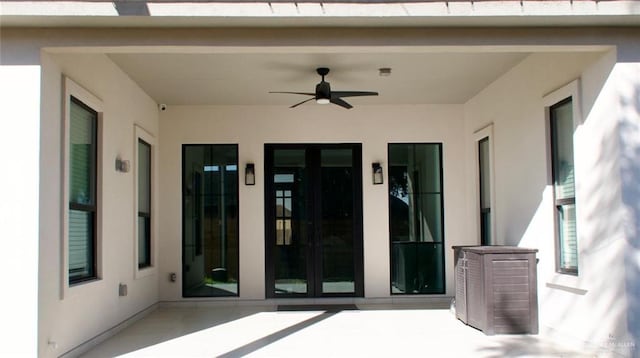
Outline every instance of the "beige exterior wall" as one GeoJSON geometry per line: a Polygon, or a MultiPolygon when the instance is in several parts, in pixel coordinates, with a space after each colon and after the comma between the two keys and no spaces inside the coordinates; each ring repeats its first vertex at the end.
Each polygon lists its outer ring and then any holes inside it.
{"type": "Polygon", "coordinates": [[[40,197],[39,182],[40,168],[39,164],[40,134],[40,66],[28,63],[24,65],[0,66],[0,159],[4,165],[0,177],[0,239],[2,246],[0,253],[0,268],[5,276],[2,281],[4,295],[0,302],[0,315],[6,323],[0,325],[0,333],[4,338],[0,350],[0,356],[35,356],[37,352],[38,292],[38,271],[39,203],[40,197]]]}
{"type": "MultiPolygon", "coordinates": [[[[162,268],[169,271],[181,273],[181,145],[187,143],[231,143],[239,145],[239,165],[242,169],[247,162],[255,163],[257,170],[256,186],[240,185],[240,299],[265,299],[264,250],[264,143],[362,143],[364,255],[365,297],[370,298],[390,298],[388,203],[388,180],[382,185],[373,185],[371,181],[371,162],[380,162],[386,167],[388,143],[436,142],[443,143],[444,204],[447,286],[447,296],[453,296],[453,268],[448,248],[452,245],[470,244],[465,225],[459,225],[457,219],[465,207],[464,186],[464,144],[460,134],[463,130],[462,105],[418,105],[414,106],[360,106],[348,111],[338,107],[309,106],[291,110],[283,106],[182,106],[170,107],[161,114],[161,186],[163,190],[161,218],[162,268]]],[[[181,284],[161,280],[161,300],[181,300],[181,284]]]]}
{"type": "MultiPolygon", "coordinates": [[[[533,54],[480,93],[465,105],[465,119],[467,127],[467,143],[473,144],[473,131],[493,122],[495,158],[495,215],[498,243],[538,248],[538,282],[541,334],[597,351],[613,349],[627,355],[636,343],[637,327],[627,318],[637,314],[637,297],[630,293],[638,287],[636,282],[629,287],[630,278],[637,280],[637,261],[629,260],[626,254],[637,255],[637,241],[625,227],[633,221],[634,211],[626,202],[638,195],[624,195],[623,177],[635,188],[638,182],[637,172],[627,171],[622,166],[626,144],[619,142],[620,135],[629,140],[633,148],[637,147],[637,129],[640,113],[637,102],[638,84],[632,84],[638,77],[639,63],[616,63],[616,51],[603,54],[533,54]],[[554,207],[550,177],[549,150],[545,106],[550,105],[546,99],[567,84],[577,80],[577,98],[581,103],[581,117],[574,135],[576,178],[577,225],[580,255],[578,276],[556,274],[554,236],[554,207]]],[[[476,157],[472,146],[468,151],[467,170],[474,170],[476,157]]],[[[473,220],[477,222],[476,205],[468,209],[473,220]]],[[[637,151],[628,154],[637,159],[637,151]]],[[[477,193],[475,186],[468,189],[477,193]]]]}
{"type": "Polygon", "coordinates": [[[42,53],[42,109],[41,195],[39,283],[38,355],[44,357],[59,356],[158,302],[158,273],[136,278],[134,252],[136,223],[134,187],[134,170],[124,173],[115,171],[115,157],[129,159],[132,166],[136,163],[134,156],[137,144],[134,125],[139,125],[154,136],[159,136],[157,105],[103,54],[61,54],[53,55],[42,53]],[[68,77],[100,100],[103,106],[102,132],[99,136],[102,150],[99,158],[102,175],[99,191],[103,199],[98,208],[102,221],[97,235],[101,241],[100,265],[101,280],[80,284],[69,288],[63,279],[62,254],[62,201],[62,126],[63,76],[68,77]],[[128,284],[127,297],[118,297],[119,283],[128,284]]]}

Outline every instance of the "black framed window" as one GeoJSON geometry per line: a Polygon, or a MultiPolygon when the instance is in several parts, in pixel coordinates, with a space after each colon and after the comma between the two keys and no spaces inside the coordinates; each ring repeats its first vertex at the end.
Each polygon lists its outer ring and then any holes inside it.
{"type": "Polygon", "coordinates": [[[68,244],[68,269],[69,285],[96,278],[96,252],[97,241],[96,237],[97,217],[97,141],[98,113],[75,97],[71,96],[69,112],[69,181],[68,244]]]}
{"type": "Polygon", "coordinates": [[[238,181],[238,145],[189,144],[183,147],[183,297],[237,296],[239,292],[238,181]]]}
{"type": "Polygon", "coordinates": [[[138,172],[137,170],[138,179],[138,268],[143,268],[151,266],[151,223],[152,219],[151,214],[151,196],[152,148],[150,144],[141,139],[138,139],[138,172]]]}
{"type": "Polygon", "coordinates": [[[478,141],[478,154],[479,176],[479,195],[480,217],[480,231],[481,245],[491,245],[492,241],[491,209],[490,164],[490,137],[485,137],[478,141]]]}
{"type": "Polygon", "coordinates": [[[442,145],[438,143],[426,143],[422,144],[389,144],[389,214],[391,257],[391,294],[441,294],[445,292],[444,255],[442,167],[442,145]]]}
{"type": "Polygon", "coordinates": [[[571,96],[551,106],[549,111],[551,138],[551,157],[556,229],[556,260],[558,271],[563,273],[578,274],[578,251],[576,219],[575,182],[573,139],[574,128],[573,115],[573,102],[571,96]]]}

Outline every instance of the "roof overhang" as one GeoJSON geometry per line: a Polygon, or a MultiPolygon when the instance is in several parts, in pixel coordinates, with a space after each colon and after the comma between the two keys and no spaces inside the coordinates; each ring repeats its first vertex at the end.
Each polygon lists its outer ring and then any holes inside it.
{"type": "Polygon", "coordinates": [[[576,26],[638,26],[640,22],[640,1],[594,1],[590,0],[570,1],[445,1],[403,2],[357,1],[299,2],[277,1],[272,2],[216,1],[114,1],[19,1],[0,1],[0,26],[28,27],[264,27],[376,27],[381,26],[404,27],[428,26],[433,27],[466,27],[503,26],[507,27],[576,26]]]}

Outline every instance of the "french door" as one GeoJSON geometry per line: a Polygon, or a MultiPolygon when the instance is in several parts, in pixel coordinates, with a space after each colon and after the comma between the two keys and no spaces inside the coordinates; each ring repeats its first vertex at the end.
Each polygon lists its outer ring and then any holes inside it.
{"type": "Polygon", "coordinates": [[[266,295],[271,298],[281,297],[363,296],[362,205],[361,144],[266,144],[265,149],[265,163],[266,295]]]}

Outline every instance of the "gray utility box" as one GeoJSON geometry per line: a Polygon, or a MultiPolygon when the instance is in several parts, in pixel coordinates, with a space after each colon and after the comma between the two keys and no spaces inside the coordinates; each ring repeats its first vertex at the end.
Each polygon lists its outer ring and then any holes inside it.
{"type": "Polygon", "coordinates": [[[454,246],[455,278],[456,289],[455,298],[456,317],[465,323],[482,331],[487,335],[502,334],[538,334],[537,278],[536,271],[536,249],[530,249],[508,246],[454,246]]]}

